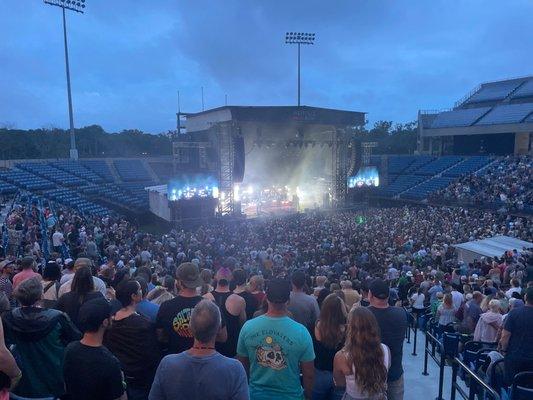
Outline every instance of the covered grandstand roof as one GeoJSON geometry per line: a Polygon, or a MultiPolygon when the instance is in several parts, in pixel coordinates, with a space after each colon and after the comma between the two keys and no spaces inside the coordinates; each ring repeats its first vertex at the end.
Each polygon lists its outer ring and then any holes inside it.
{"type": "Polygon", "coordinates": [[[479,259],[482,257],[500,257],[507,251],[516,249],[520,251],[526,249],[533,248],[533,243],[502,235],[490,238],[462,243],[454,245],[455,248],[458,254],[459,260],[466,262],[471,262],[475,259],[479,259]]]}
{"type": "Polygon", "coordinates": [[[485,133],[533,132],[533,76],[524,77],[484,83],[456,103],[454,108],[450,110],[428,112],[422,111],[418,114],[422,135],[432,136],[451,135],[461,135],[485,133]]]}

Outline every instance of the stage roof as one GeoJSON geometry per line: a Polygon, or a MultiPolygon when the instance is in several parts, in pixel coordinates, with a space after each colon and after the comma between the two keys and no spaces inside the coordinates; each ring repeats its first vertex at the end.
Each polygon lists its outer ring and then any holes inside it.
{"type": "Polygon", "coordinates": [[[533,248],[533,243],[502,235],[500,236],[495,236],[491,238],[467,242],[454,245],[457,250],[460,259],[466,262],[470,262],[474,259],[478,259],[483,256],[486,257],[500,257],[507,251],[517,249],[518,251],[529,248],[533,248]]]}
{"type": "Polygon", "coordinates": [[[206,129],[206,125],[221,122],[231,121],[248,122],[272,124],[287,124],[291,123],[342,126],[361,126],[365,124],[365,112],[361,112],[305,106],[224,106],[196,113],[181,113],[187,117],[187,131],[190,132],[206,129]]]}

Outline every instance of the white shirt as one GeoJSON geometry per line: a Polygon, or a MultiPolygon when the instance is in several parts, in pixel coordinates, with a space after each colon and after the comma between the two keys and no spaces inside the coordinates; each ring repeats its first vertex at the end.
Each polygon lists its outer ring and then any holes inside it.
{"type": "Polygon", "coordinates": [[[459,292],[455,290],[454,289],[451,293],[452,297],[452,302],[455,309],[455,310],[459,310],[462,304],[464,299],[463,295],[459,292]]]}
{"type": "Polygon", "coordinates": [[[63,244],[64,237],[62,233],[58,231],[56,231],[52,236],[52,240],[54,248],[55,247],[61,246],[62,242],[63,244]]]}
{"type": "Polygon", "coordinates": [[[511,298],[513,293],[516,292],[519,294],[521,294],[521,288],[519,287],[511,287],[510,289],[505,292],[505,294],[507,298],[511,298]]]}
{"type": "MultiPolygon", "coordinates": [[[[65,274],[67,275],[63,275],[62,280],[65,276],[69,277],[73,277],[69,279],[63,284],[62,284],[59,290],[58,296],[61,297],[62,295],[71,291],[72,282],[73,280],[74,274],[65,274]]],[[[105,298],[106,295],[106,286],[104,282],[99,278],[93,276],[93,279],[95,291],[100,291],[105,298]]]]}
{"type": "Polygon", "coordinates": [[[411,297],[411,301],[412,299],[413,301],[412,307],[416,309],[424,309],[424,304],[425,296],[423,293],[419,294],[418,293],[414,293],[411,297]]]}

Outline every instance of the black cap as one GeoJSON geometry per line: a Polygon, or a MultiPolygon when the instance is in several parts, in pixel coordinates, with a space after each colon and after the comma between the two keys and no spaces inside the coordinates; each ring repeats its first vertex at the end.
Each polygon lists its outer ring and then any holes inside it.
{"type": "Polygon", "coordinates": [[[105,298],[101,297],[96,299],[90,300],[84,303],[80,308],[78,315],[78,323],[79,327],[82,332],[96,332],[105,320],[111,317],[111,305],[105,298]]]}
{"type": "Polygon", "coordinates": [[[267,282],[266,292],[267,300],[273,303],[285,303],[290,300],[290,295],[291,287],[288,281],[283,279],[275,278],[267,282]]]}
{"type": "Polygon", "coordinates": [[[372,294],[375,297],[383,300],[388,298],[390,292],[389,287],[387,283],[381,279],[377,278],[379,279],[375,279],[370,283],[369,288],[369,290],[372,294]]]}

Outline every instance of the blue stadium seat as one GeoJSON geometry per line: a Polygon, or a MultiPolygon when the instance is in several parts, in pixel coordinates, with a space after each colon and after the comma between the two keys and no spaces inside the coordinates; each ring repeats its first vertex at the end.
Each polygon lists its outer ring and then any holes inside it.
{"type": "Polygon", "coordinates": [[[435,192],[444,188],[454,181],[454,178],[448,177],[435,177],[419,185],[408,190],[400,195],[400,198],[415,200],[421,200],[427,198],[431,193],[435,192]]]}
{"type": "Polygon", "coordinates": [[[112,182],[114,181],[112,173],[106,161],[102,160],[84,160],[80,163],[101,177],[107,182],[112,182]]]}
{"type": "Polygon", "coordinates": [[[431,128],[463,127],[470,126],[474,124],[474,123],[491,109],[491,107],[478,107],[480,108],[460,109],[453,110],[439,113],[432,123],[431,128]]]}
{"type": "Polygon", "coordinates": [[[518,123],[522,121],[531,113],[533,113],[533,103],[524,103],[520,104],[503,104],[495,107],[478,121],[475,125],[491,125],[495,124],[518,123]]]}
{"type": "Polygon", "coordinates": [[[445,172],[444,171],[443,176],[450,177],[459,177],[476,172],[477,171],[488,164],[491,160],[491,158],[487,156],[474,156],[466,158],[466,160],[454,166],[445,172]]]}
{"type": "Polygon", "coordinates": [[[151,176],[145,168],[143,164],[140,160],[114,160],[114,165],[119,175],[124,182],[141,181],[148,181],[152,180],[151,176]]]}
{"type": "Polygon", "coordinates": [[[525,79],[520,80],[510,80],[498,82],[494,82],[483,84],[479,90],[472,96],[468,99],[466,103],[474,103],[497,100],[501,100],[505,98],[515,89],[525,81],[525,79]]]}

